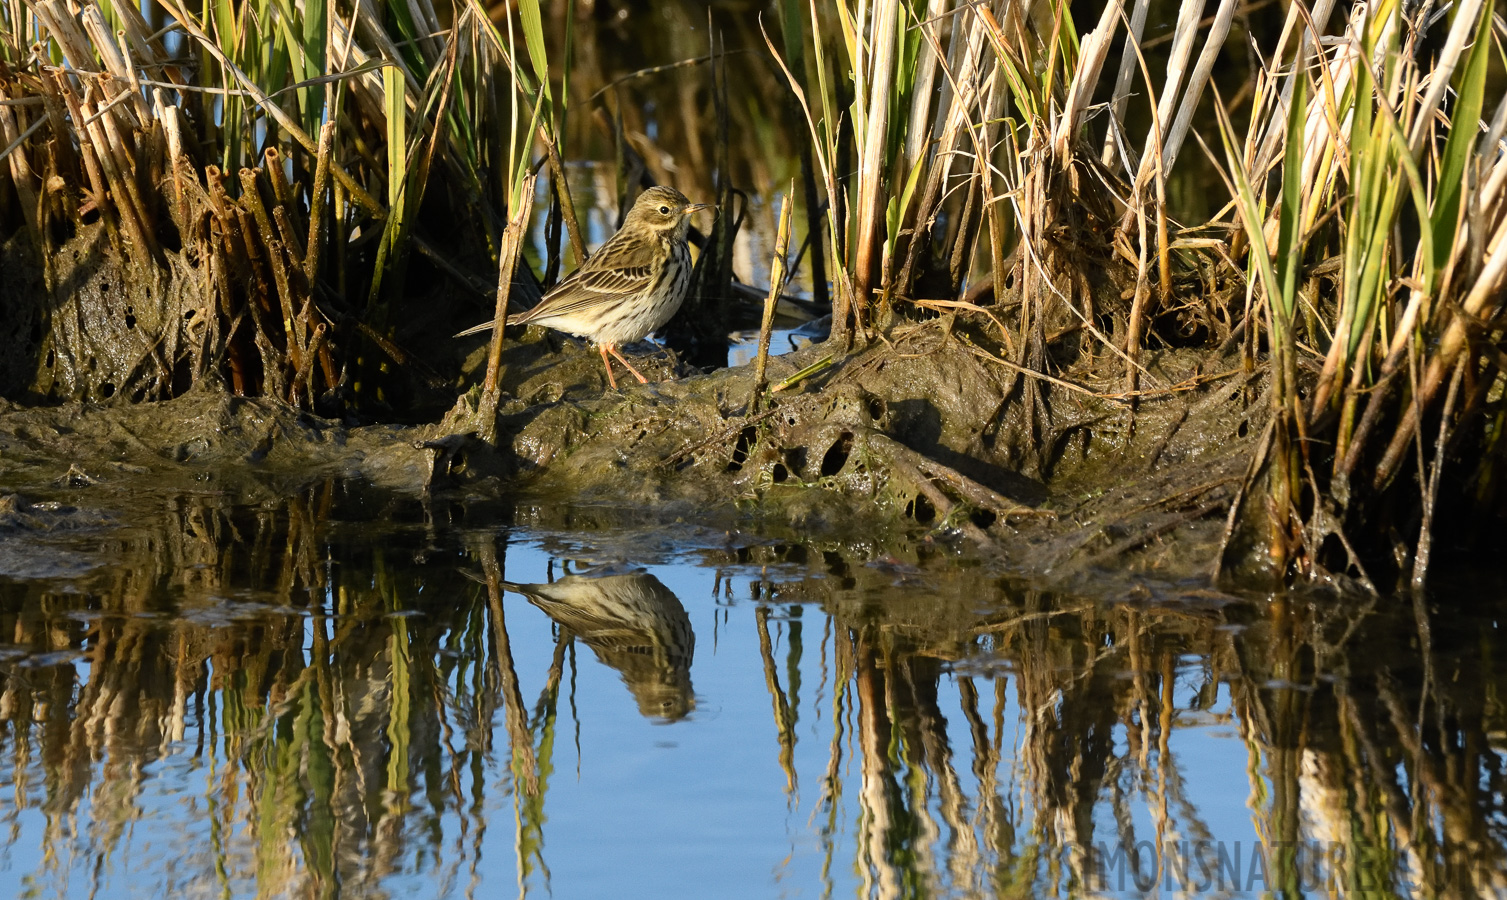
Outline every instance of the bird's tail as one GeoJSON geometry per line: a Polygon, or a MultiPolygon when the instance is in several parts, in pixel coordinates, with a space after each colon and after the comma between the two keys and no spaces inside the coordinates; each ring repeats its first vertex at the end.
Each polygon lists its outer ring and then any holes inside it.
{"type": "Polygon", "coordinates": [[[488,320],[488,321],[464,330],[454,335],[457,338],[492,330],[493,329],[495,320],[488,320]]]}

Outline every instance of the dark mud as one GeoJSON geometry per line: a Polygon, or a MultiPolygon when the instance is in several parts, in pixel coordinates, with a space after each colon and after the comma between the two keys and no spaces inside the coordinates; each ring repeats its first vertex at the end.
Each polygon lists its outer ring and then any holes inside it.
{"type": "Polygon", "coordinates": [[[942,319],[911,325],[847,356],[821,344],[769,361],[773,384],[831,354],[832,365],[754,407],[751,369],[684,374],[667,353],[639,357],[650,383],[609,391],[595,351],[540,333],[507,343],[497,445],[476,438],[474,390],[436,424],[356,425],[324,419],[274,401],[241,398],[204,386],[171,401],[31,407],[0,405],[0,477],[15,512],[0,527],[27,535],[108,522],[113,492],[168,491],[217,492],[245,500],[284,496],[323,479],[353,480],[424,498],[495,499],[526,504],[542,526],[561,525],[585,509],[598,524],[685,527],[759,533],[770,538],[882,540],[901,537],[970,546],[1008,570],[1061,582],[1113,572],[1177,582],[1208,581],[1219,561],[1240,562],[1225,528],[1263,424],[1256,377],[1238,375],[1238,362],[1171,353],[1149,359],[1137,405],[1097,382],[1091,366],[1060,374],[1047,419],[1025,416],[1019,375],[942,319]]]}

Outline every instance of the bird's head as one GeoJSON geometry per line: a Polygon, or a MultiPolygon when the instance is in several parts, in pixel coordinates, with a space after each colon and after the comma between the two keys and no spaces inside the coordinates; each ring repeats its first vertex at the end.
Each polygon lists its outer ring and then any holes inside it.
{"type": "Polygon", "coordinates": [[[689,225],[689,214],[710,207],[706,204],[693,204],[679,191],[671,187],[657,186],[648,189],[641,194],[626,218],[624,228],[634,226],[683,241],[689,225]]]}

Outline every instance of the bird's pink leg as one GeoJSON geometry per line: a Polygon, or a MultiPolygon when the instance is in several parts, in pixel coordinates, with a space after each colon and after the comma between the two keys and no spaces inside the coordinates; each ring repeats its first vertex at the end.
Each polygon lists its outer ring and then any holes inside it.
{"type": "Polygon", "coordinates": [[[609,345],[603,344],[598,348],[604,363],[608,378],[610,387],[615,391],[617,387],[608,356],[609,345]]]}
{"type": "Polygon", "coordinates": [[[637,378],[640,383],[644,384],[648,383],[647,379],[630,364],[618,350],[615,344],[604,344],[606,352],[609,352],[620,362],[637,378]]]}

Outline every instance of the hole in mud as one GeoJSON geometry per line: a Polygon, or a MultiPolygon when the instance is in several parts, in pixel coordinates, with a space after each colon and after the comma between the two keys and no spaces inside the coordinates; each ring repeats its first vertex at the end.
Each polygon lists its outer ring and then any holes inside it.
{"type": "Polygon", "coordinates": [[[806,465],[806,448],[802,447],[796,447],[785,450],[783,456],[784,464],[790,472],[797,473],[801,473],[805,471],[806,465]]]}
{"type": "Polygon", "coordinates": [[[50,349],[47,354],[45,363],[46,367],[50,368],[54,366],[56,359],[55,351],[50,349]]]}
{"type": "Polygon", "coordinates": [[[125,310],[125,324],[128,329],[134,329],[137,322],[133,307],[127,306],[125,310]]]}
{"type": "Polygon", "coordinates": [[[993,525],[997,520],[997,515],[991,511],[987,510],[974,510],[969,517],[972,522],[981,529],[986,529],[993,525]]]}
{"type": "Polygon", "coordinates": [[[1336,534],[1331,533],[1324,536],[1321,542],[1316,558],[1332,569],[1343,572],[1348,570],[1349,557],[1344,550],[1343,543],[1336,534]]]}
{"type": "Polygon", "coordinates": [[[727,473],[740,471],[747,459],[749,451],[756,439],[756,430],[752,425],[742,430],[734,447],[731,458],[726,468],[727,473]]]}
{"type": "Polygon", "coordinates": [[[846,463],[852,450],[853,440],[853,434],[848,431],[842,431],[838,438],[829,448],[823,458],[820,469],[820,475],[829,477],[834,476],[840,472],[846,463]]]}
{"type": "Polygon", "coordinates": [[[784,464],[776,463],[771,470],[771,477],[773,482],[778,483],[783,483],[788,479],[789,473],[784,464]]]}
{"type": "Polygon", "coordinates": [[[867,409],[872,420],[881,420],[886,411],[886,404],[881,398],[875,397],[869,397],[867,404],[867,409]]]}
{"type": "Polygon", "coordinates": [[[53,246],[60,246],[73,238],[76,234],[76,230],[71,220],[66,218],[54,218],[49,220],[49,233],[53,246]]]}
{"type": "Polygon", "coordinates": [[[1243,420],[1239,424],[1236,430],[1237,436],[1242,438],[1246,437],[1249,431],[1249,426],[1248,421],[1243,420]]]}
{"type": "Polygon", "coordinates": [[[160,245],[169,252],[180,252],[182,248],[182,237],[177,225],[169,219],[164,219],[157,224],[156,235],[160,245]]]}
{"type": "Polygon", "coordinates": [[[928,524],[935,519],[936,512],[934,507],[924,495],[918,495],[906,504],[905,513],[919,523],[928,524]]]}
{"type": "Polygon", "coordinates": [[[806,564],[809,559],[809,548],[804,544],[781,544],[776,547],[776,559],[785,562],[800,565],[806,564]]]}
{"type": "Polygon", "coordinates": [[[103,398],[108,399],[112,397],[115,392],[115,387],[113,383],[109,382],[105,382],[100,385],[100,393],[103,398]]]}

